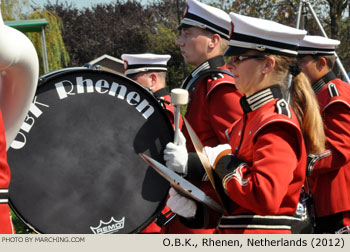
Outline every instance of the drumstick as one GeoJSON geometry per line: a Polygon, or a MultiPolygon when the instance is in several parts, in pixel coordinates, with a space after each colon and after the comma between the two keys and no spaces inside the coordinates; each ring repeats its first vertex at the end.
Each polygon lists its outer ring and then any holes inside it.
{"type": "Polygon", "coordinates": [[[174,105],[174,124],[175,130],[174,139],[174,143],[178,145],[179,141],[178,131],[179,127],[179,123],[180,113],[181,106],[186,105],[188,102],[188,97],[189,95],[187,90],[186,89],[176,88],[171,90],[171,101],[174,105]]]}

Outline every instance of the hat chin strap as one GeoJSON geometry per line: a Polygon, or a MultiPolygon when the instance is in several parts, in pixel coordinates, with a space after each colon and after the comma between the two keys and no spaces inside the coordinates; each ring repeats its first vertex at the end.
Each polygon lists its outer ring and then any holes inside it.
{"type": "Polygon", "coordinates": [[[167,69],[165,66],[164,68],[160,67],[147,67],[143,68],[139,68],[131,69],[126,70],[125,74],[129,75],[132,74],[144,72],[155,71],[162,71],[166,72],[167,70],[167,69]]]}
{"type": "Polygon", "coordinates": [[[332,52],[320,51],[314,50],[306,51],[302,50],[304,51],[299,51],[298,54],[300,55],[304,54],[308,55],[309,54],[313,55],[320,54],[327,55],[325,54],[330,55],[334,55],[334,51],[332,52]]]}
{"type": "Polygon", "coordinates": [[[204,29],[208,28],[207,25],[201,24],[203,23],[198,22],[188,19],[184,18],[181,23],[192,26],[194,26],[204,29]]]}
{"type": "Polygon", "coordinates": [[[283,49],[276,47],[265,45],[252,43],[239,41],[234,40],[230,40],[229,42],[229,46],[238,47],[247,48],[260,51],[264,51],[267,49],[273,50],[276,51],[283,53],[294,55],[297,55],[297,51],[287,49],[283,49]]]}

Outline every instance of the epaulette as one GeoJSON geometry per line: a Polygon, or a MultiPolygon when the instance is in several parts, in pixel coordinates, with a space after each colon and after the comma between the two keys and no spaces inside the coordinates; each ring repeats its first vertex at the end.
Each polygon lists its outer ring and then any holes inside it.
{"type": "Polygon", "coordinates": [[[337,88],[335,84],[334,83],[330,83],[328,86],[328,90],[331,98],[332,97],[339,96],[339,93],[337,88]]]}
{"type": "Polygon", "coordinates": [[[275,105],[276,107],[276,111],[278,114],[282,114],[288,116],[290,118],[291,118],[291,114],[288,103],[283,99],[279,99],[276,103],[275,105]]]}
{"type": "Polygon", "coordinates": [[[187,78],[181,86],[181,88],[186,89],[189,91],[192,91],[196,84],[202,79],[214,76],[218,79],[219,75],[222,78],[224,78],[224,75],[222,74],[226,74],[232,77],[233,77],[233,74],[230,72],[224,69],[216,68],[218,69],[210,69],[202,71],[198,74],[194,76],[191,78],[187,78]]]}
{"type": "Polygon", "coordinates": [[[212,80],[216,80],[222,78],[224,78],[224,75],[221,73],[215,73],[211,75],[210,79],[212,80]]]}

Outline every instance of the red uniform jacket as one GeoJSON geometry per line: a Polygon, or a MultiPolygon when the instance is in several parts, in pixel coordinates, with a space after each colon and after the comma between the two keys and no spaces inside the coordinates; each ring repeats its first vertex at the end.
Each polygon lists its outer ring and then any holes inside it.
{"type": "Polygon", "coordinates": [[[8,188],[10,180],[10,170],[7,162],[6,147],[6,141],[5,132],[3,124],[2,115],[0,111],[0,234],[11,234],[15,232],[12,225],[10,213],[8,203],[8,188]]]}
{"type": "MultiPolygon", "coordinates": [[[[182,86],[190,91],[188,108],[185,117],[197,134],[204,146],[215,146],[221,143],[226,143],[225,130],[234,122],[242,117],[243,111],[239,104],[239,101],[242,95],[236,88],[234,84],[234,79],[227,74],[216,73],[201,79],[191,87],[182,86]]],[[[222,56],[218,56],[202,64],[193,71],[187,79],[187,81],[212,69],[222,69],[227,70],[224,60],[222,56]]],[[[216,229],[190,229],[185,226],[176,218],[161,231],[168,233],[213,233],[216,229]]],[[[209,181],[190,181],[214,199],[216,195],[209,181]]],[[[188,152],[195,152],[192,142],[186,130],[183,131],[186,138],[187,148],[188,152]]]]}
{"type": "Polygon", "coordinates": [[[313,85],[313,87],[318,99],[325,127],[326,139],[326,148],[331,151],[331,155],[327,156],[316,163],[312,171],[312,175],[309,179],[310,188],[314,198],[315,210],[317,217],[322,217],[346,211],[350,211],[350,85],[338,79],[335,79],[335,75],[331,72],[325,76],[313,85]]]}
{"type": "Polygon", "coordinates": [[[229,206],[229,214],[223,216],[220,222],[218,232],[223,233],[290,233],[290,223],[296,211],[301,189],[305,179],[307,156],[299,123],[294,113],[285,100],[281,99],[282,95],[281,89],[276,85],[261,91],[247,98],[242,98],[241,103],[245,113],[242,119],[233,125],[227,132],[232,150],[236,164],[230,170],[226,170],[221,178],[223,188],[230,199],[229,206]]]}

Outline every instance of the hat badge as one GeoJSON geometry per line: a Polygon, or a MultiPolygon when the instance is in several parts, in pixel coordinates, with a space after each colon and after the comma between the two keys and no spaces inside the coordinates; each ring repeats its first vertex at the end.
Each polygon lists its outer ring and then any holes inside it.
{"type": "Polygon", "coordinates": [[[189,6],[187,5],[183,14],[183,18],[184,17],[187,15],[189,8],[189,6]]]}
{"type": "Polygon", "coordinates": [[[124,69],[127,70],[128,70],[128,61],[126,60],[124,60],[124,69]]]}
{"type": "Polygon", "coordinates": [[[229,38],[232,38],[232,36],[234,32],[234,26],[233,22],[231,22],[231,26],[229,38]]]}

